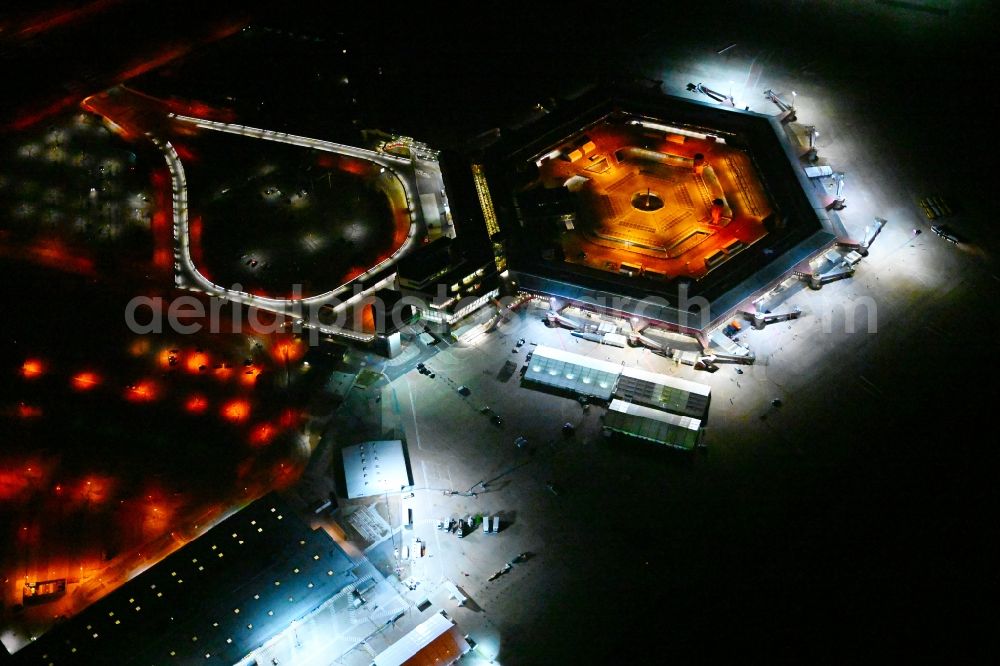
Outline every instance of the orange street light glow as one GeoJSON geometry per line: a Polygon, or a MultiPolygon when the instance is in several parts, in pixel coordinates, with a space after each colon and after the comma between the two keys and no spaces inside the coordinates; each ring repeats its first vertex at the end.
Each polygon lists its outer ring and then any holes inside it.
{"type": "Polygon", "coordinates": [[[12,470],[7,471],[0,471],[0,500],[8,500],[16,497],[28,487],[30,482],[25,476],[12,470]]]}
{"type": "Polygon", "coordinates": [[[140,357],[149,352],[150,344],[148,338],[138,338],[131,343],[129,347],[129,354],[135,357],[140,357]]]}
{"type": "Polygon", "coordinates": [[[155,383],[149,380],[144,380],[129,387],[126,391],[125,397],[129,400],[135,402],[148,402],[154,400],[158,397],[158,388],[155,383]]]}
{"type": "Polygon", "coordinates": [[[191,395],[185,403],[185,410],[193,414],[199,414],[204,412],[208,406],[208,401],[204,396],[198,395],[191,395]]]}
{"type": "Polygon", "coordinates": [[[253,428],[250,437],[251,444],[261,446],[269,444],[273,439],[276,434],[276,429],[271,423],[261,423],[253,428]]]}
{"type": "Polygon", "coordinates": [[[285,409],[282,413],[279,419],[279,424],[284,428],[290,428],[297,427],[301,417],[300,413],[293,409],[285,409]]]}
{"type": "Polygon", "coordinates": [[[248,402],[244,400],[233,400],[224,405],[222,411],[222,416],[226,419],[235,423],[244,422],[249,418],[250,412],[250,406],[248,402]]]}
{"type": "Polygon", "coordinates": [[[171,360],[173,359],[176,364],[176,355],[169,349],[162,349],[157,356],[157,362],[160,367],[164,369],[167,369],[171,367],[171,360]]]}
{"type": "Polygon", "coordinates": [[[20,403],[18,407],[18,414],[20,418],[27,419],[40,417],[43,413],[41,408],[36,406],[20,403]]]}
{"type": "Polygon", "coordinates": [[[277,343],[273,350],[274,357],[277,361],[286,362],[298,360],[302,354],[302,349],[301,345],[294,341],[286,341],[288,340],[277,343]]]}
{"type": "Polygon", "coordinates": [[[94,372],[80,372],[72,378],[72,384],[75,389],[81,391],[86,391],[91,389],[100,384],[100,379],[94,372]]]}
{"type": "Polygon", "coordinates": [[[21,371],[22,376],[28,379],[32,379],[41,375],[44,371],[44,365],[39,359],[27,359],[22,366],[21,371]]]}
{"type": "Polygon", "coordinates": [[[206,370],[210,367],[211,358],[205,352],[195,352],[188,357],[185,365],[187,370],[192,373],[197,373],[206,370]]]}
{"type": "Polygon", "coordinates": [[[251,385],[255,384],[257,377],[261,371],[255,368],[250,368],[241,375],[241,382],[247,385],[251,385]]]}

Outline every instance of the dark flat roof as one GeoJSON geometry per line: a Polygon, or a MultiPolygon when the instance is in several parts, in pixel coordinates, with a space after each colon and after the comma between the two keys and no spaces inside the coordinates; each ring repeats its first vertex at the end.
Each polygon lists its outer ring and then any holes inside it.
{"type": "Polygon", "coordinates": [[[289,625],[292,620],[302,617],[355,580],[352,561],[325,532],[311,530],[275,492],[252,503],[70,619],[58,625],[14,655],[13,664],[77,664],[86,665],[233,664],[289,625]]]}

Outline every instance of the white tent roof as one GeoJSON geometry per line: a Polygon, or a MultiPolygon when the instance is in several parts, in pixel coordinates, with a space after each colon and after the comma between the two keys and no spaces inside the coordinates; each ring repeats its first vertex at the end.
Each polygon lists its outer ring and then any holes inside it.
{"type": "Polygon", "coordinates": [[[623,366],[616,364],[560,349],[542,345],[538,345],[534,350],[532,358],[540,355],[551,359],[588,367],[601,371],[616,374],[621,374],[623,366]]]}
{"type": "Polygon", "coordinates": [[[679,389],[690,393],[707,396],[711,394],[711,387],[707,385],[679,378],[664,374],[647,371],[637,367],[625,368],[621,371],[623,376],[636,378],[660,385],[679,389]]]}
{"type": "MultiPolygon", "coordinates": [[[[427,620],[416,627],[374,658],[373,666],[400,666],[417,654],[425,647],[455,625],[440,612],[434,614],[427,620]]],[[[462,654],[469,651],[470,647],[463,639],[459,638],[460,642],[459,647],[462,654]]]]}
{"type": "Polygon", "coordinates": [[[616,411],[669,424],[676,427],[696,431],[700,428],[701,423],[699,419],[674,414],[664,411],[616,399],[611,401],[608,411],[616,411]]]}
{"type": "Polygon", "coordinates": [[[611,401],[604,419],[604,427],[610,430],[627,434],[638,438],[687,450],[691,450],[697,445],[701,423],[698,419],[674,414],[660,410],[616,399],[611,401]]]}
{"type": "Polygon", "coordinates": [[[610,398],[622,369],[620,365],[557,349],[540,345],[534,350],[525,375],[525,379],[546,385],[606,400],[610,398]]]}
{"type": "Polygon", "coordinates": [[[342,453],[348,498],[353,499],[388,492],[399,492],[403,487],[413,485],[409,476],[404,448],[400,439],[386,441],[370,441],[343,448],[342,453]]]}

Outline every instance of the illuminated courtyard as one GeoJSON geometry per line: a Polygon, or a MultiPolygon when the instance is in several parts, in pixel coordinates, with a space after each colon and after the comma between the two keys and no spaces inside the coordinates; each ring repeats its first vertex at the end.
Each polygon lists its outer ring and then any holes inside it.
{"type": "Polygon", "coordinates": [[[837,266],[846,252],[868,241],[853,239],[837,213],[802,172],[792,131],[775,116],[744,109],[725,109],[696,100],[635,87],[595,86],[541,118],[503,137],[484,151],[482,168],[514,278],[524,290],[617,316],[650,322],[706,339],[727,319],[754,312],[759,300],[786,278],[813,274],[813,265],[826,255],[837,266]]]}
{"type": "Polygon", "coordinates": [[[576,197],[580,212],[576,226],[561,235],[566,261],[613,272],[636,273],[659,279],[687,276],[697,279],[768,234],[764,222],[773,210],[747,153],[727,145],[724,139],[633,119],[608,119],[571,138],[558,154],[541,160],[539,179],[541,188],[566,187],[576,197]]]}

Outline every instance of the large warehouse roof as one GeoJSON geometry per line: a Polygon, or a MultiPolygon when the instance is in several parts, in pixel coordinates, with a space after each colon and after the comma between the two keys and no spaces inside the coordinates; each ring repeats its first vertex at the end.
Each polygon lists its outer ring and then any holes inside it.
{"type": "Polygon", "coordinates": [[[534,350],[525,375],[525,379],[544,385],[559,389],[606,400],[610,399],[622,367],[608,362],[553,348],[540,345],[534,350]]]}
{"type": "Polygon", "coordinates": [[[707,417],[711,390],[709,386],[663,374],[655,373],[636,368],[625,368],[615,390],[616,397],[630,402],[634,402],[676,414],[695,418],[704,421],[707,417]]]}
{"type": "Polygon", "coordinates": [[[652,442],[686,450],[692,450],[698,445],[701,423],[698,419],[674,414],[644,406],[613,399],[610,404],[603,423],[604,428],[652,442]]]}
{"type": "Polygon", "coordinates": [[[312,530],[273,492],[247,506],[69,620],[57,626],[14,655],[13,664],[77,665],[106,664],[146,666],[164,664],[233,664],[355,580],[352,561],[325,532],[312,530]]]}
{"type": "Polygon", "coordinates": [[[651,372],[637,367],[632,368],[624,368],[622,372],[623,376],[636,378],[662,385],[674,387],[689,393],[706,396],[710,395],[712,389],[708,385],[664,374],[651,372]]]}

